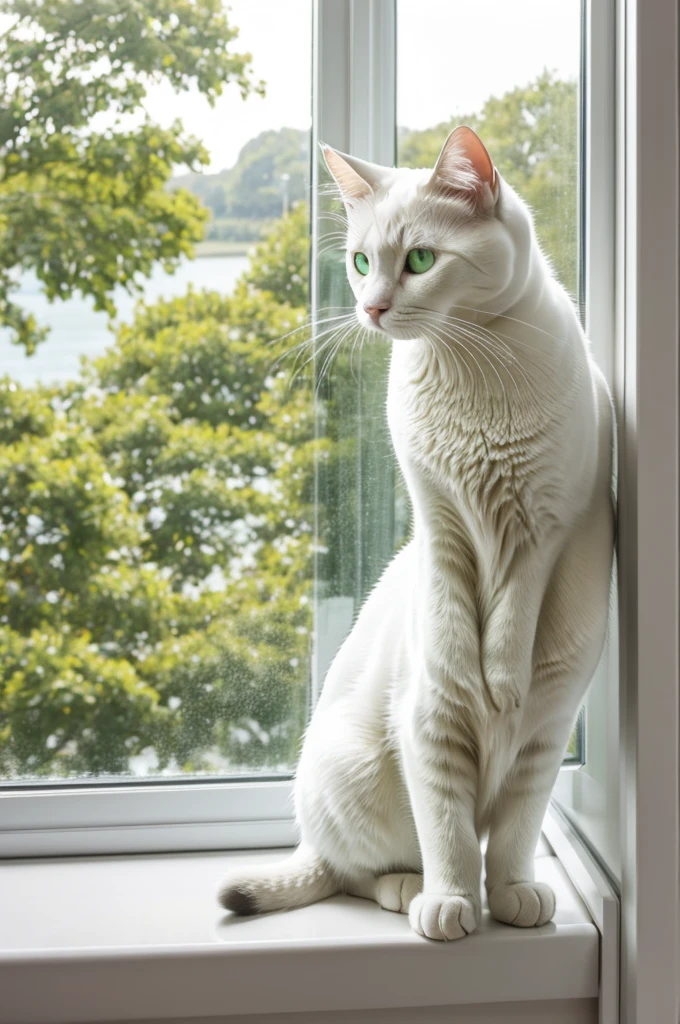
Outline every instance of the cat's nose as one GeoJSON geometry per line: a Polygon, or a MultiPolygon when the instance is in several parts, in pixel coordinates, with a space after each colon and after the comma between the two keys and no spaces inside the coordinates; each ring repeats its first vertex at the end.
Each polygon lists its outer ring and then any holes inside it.
{"type": "Polygon", "coordinates": [[[365,306],[364,308],[375,324],[379,324],[380,317],[383,312],[388,310],[392,305],[388,302],[384,302],[371,306],[365,306]]]}

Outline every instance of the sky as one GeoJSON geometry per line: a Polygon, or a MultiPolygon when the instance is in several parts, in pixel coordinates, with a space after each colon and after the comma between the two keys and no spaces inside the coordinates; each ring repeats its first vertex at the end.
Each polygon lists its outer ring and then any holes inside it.
{"type": "Polygon", "coordinates": [[[397,72],[398,94],[397,124],[412,128],[422,128],[447,120],[454,115],[478,112],[486,99],[532,80],[546,68],[557,71],[560,77],[577,77],[580,57],[580,0],[398,0],[398,59],[397,72]]]}
{"type": "MultiPolygon", "coordinates": [[[[498,95],[537,76],[546,67],[563,76],[576,77],[579,60],[580,0],[398,0],[398,124],[420,129],[460,114],[476,112],[490,95],[498,95]]],[[[283,127],[310,128],[311,104],[311,0],[233,0],[228,5],[241,34],[231,45],[236,52],[252,52],[254,74],[267,82],[267,98],[252,97],[242,102],[237,86],[229,86],[213,109],[197,92],[176,96],[169,88],[153,87],[145,104],[150,114],[164,124],[178,116],[204,142],[211,154],[211,172],[232,166],[242,145],[262,130],[283,127]]]]}
{"type": "MultiPolygon", "coordinates": [[[[578,74],[581,0],[398,0],[398,125],[420,129],[456,116],[476,112],[490,95],[499,95],[517,85],[526,84],[547,67],[562,76],[574,77],[578,74]]],[[[145,105],[149,114],[164,126],[179,117],[188,129],[205,143],[211,155],[210,172],[234,165],[242,145],[261,131],[286,126],[309,130],[311,117],[311,72],[312,0],[233,0],[225,3],[240,34],[230,47],[236,52],[251,52],[255,77],[266,80],[266,98],[253,96],[244,102],[236,85],[229,85],[213,109],[196,90],[177,95],[166,85],[151,86],[145,105]]],[[[0,16],[0,30],[6,28],[11,19],[0,16]]]]}
{"type": "Polygon", "coordinates": [[[150,90],[144,105],[152,117],[164,125],[178,116],[192,133],[202,139],[211,155],[210,172],[233,166],[242,146],[261,131],[286,127],[309,129],[311,122],[311,76],[312,0],[233,0],[225,5],[232,12],[230,22],[239,28],[239,37],[229,45],[233,52],[252,54],[254,78],[266,80],[267,98],[253,96],[243,102],[237,85],[229,85],[213,107],[196,91],[177,95],[168,87],[156,87],[150,90]]]}

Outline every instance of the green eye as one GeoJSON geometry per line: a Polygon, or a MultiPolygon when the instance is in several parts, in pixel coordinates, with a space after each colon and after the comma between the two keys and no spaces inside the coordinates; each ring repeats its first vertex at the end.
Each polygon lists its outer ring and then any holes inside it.
{"type": "Polygon", "coordinates": [[[369,262],[367,256],[361,252],[357,252],[354,256],[354,264],[359,273],[365,276],[369,273],[369,262]]]}
{"type": "Polygon", "coordinates": [[[407,267],[412,273],[419,274],[423,273],[430,269],[433,265],[435,260],[434,251],[427,249],[414,249],[409,252],[407,258],[407,267]]]}

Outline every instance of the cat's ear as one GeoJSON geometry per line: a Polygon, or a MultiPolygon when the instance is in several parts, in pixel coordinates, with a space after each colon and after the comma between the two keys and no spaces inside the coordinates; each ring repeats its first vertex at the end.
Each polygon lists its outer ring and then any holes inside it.
{"type": "Polygon", "coordinates": [[[479,207],[492,209],[496,202],[499,194],[499,184],[498,175],[486,148],[481,140],[473,130],[466,126],[460,126],[451,132],[444,144],[438,158],[429,183],[430,189],[444,194],[472,199],[479,207]]]}
{"type": "Polygon", "coordinates": [[[334,150],[330,147],[322,144],[322,152],[329,171],[339,188],[343,201],[350,204],[371,195],[380,184],[386,169],[379,166],[334,150]]]}

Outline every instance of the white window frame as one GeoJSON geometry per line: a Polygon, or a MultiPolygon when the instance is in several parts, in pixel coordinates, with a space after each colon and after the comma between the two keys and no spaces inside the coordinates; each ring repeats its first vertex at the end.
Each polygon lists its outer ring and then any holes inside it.
{"type": "Polygon", "coordinates": [[[679,89],[678,8],[673,0],[618,0],[618,48],[624,59],[618,123],[620,195],[617,223],[619,263],[617,285],[623,356],[617,368],[616,394],[619,411],[619,524],[621,697],[620,712],[622,852],[621,1017],[623,1024],[678,1021],[680,1012],[679,701],[679,453],[680,395],[678,346],[680,334],[678,233],[680,160],[678,154],[679,89]]]}
{"type": "MultiPolygon", "coordinates": [[[[617,345],[616,275],[616,201],[620,190],[612,185],[616,184],[617,93],[614,87],[617,71],[616,0],[583,0],[584,30],[582,128],[583,164],[585,180],[585,202],[582,247],[585,271],[580,299],[585,311],[585,328],[596,360],[603,372],[613,393],[616,389],[617,345]]],[[[619,756],[617,624],[612,614],[608,641],[585,700],[584,731],[585,764],[561,772],[553,792],[553,800],[574,826],[600,854],[612,878],[619,879],[619,756]]]]}
{"type": "Polygon", "coordinates": [[[591,46],[590,72],[601,76],[612,54],[606,40],[615,41],[616,87],[604,116],[592,97],[590,146],[602,146],[604,138],[615,138],[614,215],[606,182],[595,176],[604,164],[591,165],[591,217],[604,217],[603,238],[609,237],[607,224],[613,224],[615,262],[613,291],[610,266],[591,219],[588,267],[590,335],[614,322],[614,393],[618,423],[618,517],[619,693],[612,687],[600,707],[611,720],[590,724],[613,737],[600,787],[609,796],[619,790],[619,809],[581,800],[576,814],[572,780],[560,779],[556,793],[570,820],[585,834],[596,857],[607,865],[613,832],[620,848],[619,888],[621,908],[619,1016],[622,1024],[678,1021],[680,1017],[680,844],[679,514],[680,509],[679,252],[679,71],[678,8],[672,0],[616,0],[608,13],[593,0],[590,6],[591,30],[600,17],[600,47],[591,46]]]}

